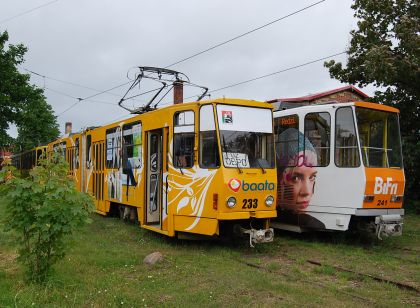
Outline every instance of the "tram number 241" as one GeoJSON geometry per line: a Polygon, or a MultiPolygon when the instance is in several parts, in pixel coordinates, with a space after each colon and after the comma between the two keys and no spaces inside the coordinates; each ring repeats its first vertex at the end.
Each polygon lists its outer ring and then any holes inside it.
{"type": "Polygon", "coordinates": [[[378,200],[377,202],[377,206],[386,206],[388,202],[387,200],[378,200]]]}
{"type": "Polygon", "coordinates": [[[258,206],[258,199],[243,199],[243,204],[242,209],[246,209],[257,208],[258,206]]]}

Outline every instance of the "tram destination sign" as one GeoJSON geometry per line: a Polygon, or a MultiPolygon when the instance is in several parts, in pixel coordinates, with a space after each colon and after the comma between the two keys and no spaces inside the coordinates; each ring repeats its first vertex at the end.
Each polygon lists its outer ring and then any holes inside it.
{"type": "Polygon", "coordinates": [[[223,159],[225,167],[230,167],[249,168],[250,166],[248,156],[247,154],[243,153],[239,153],[223,152],[223,159]]]}

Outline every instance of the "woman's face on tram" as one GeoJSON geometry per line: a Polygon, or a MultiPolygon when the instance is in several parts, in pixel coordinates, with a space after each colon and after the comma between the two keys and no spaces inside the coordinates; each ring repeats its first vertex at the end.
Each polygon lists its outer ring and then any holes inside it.
{"type": "Polygon", "coordinates": [[[300,211],[304,210],[308,207],[314,191],[315,182],[317,171],[315,167],[317,164],[317,157],[315,153],[307,151],[305,155],[300,151],[297,161],[295,158],[288,163],[291,165],[298,161],[297,165],[294,167],[287,167],[283,172],[280,179],[281,193],[280,200],[282,208],[291,210],[300,211]]]}

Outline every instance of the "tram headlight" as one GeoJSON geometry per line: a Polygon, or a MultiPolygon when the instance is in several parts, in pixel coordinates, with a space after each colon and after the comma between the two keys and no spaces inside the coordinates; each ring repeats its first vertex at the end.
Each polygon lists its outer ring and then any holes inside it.
{"type": "Polygon", "coordinates": [[[270,207],[271,206],[274,204],[274,197],[270,195],[268,196],[267,196],[265,200],[265,204],[270,207]]]}
{"type": "Polygon", "coordinates": [[[234,197],[229,197],[227,200],[227,206],[230,208],[234,208],[236,204],[236,198],[234,197]]]}
{"type": "Polygon", "coordinates": [[[392,194],[391,199],[390,201],[394,203],[398,203],[402,202],[403,198],[403,196],[401,195],[393,195],[392,194]]]}

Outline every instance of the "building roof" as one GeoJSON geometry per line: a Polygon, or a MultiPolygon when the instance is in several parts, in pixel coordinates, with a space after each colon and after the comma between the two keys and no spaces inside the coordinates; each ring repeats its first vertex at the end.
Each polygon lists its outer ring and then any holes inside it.
{"type": "Polygon", "coordinates": [[[329,95],[334,94],[339,92],[348,91],[354,92],[359,95],[363,98],[369,98],[369,96],[365,93],[355,87],[351,85],[348,85],[343,87],[327,91],[314,94],[312,94],[300,97],[290,98],[280,98],[266,101],[269,103],[282,102],[297,102],[312,101],[329,95]]]}

